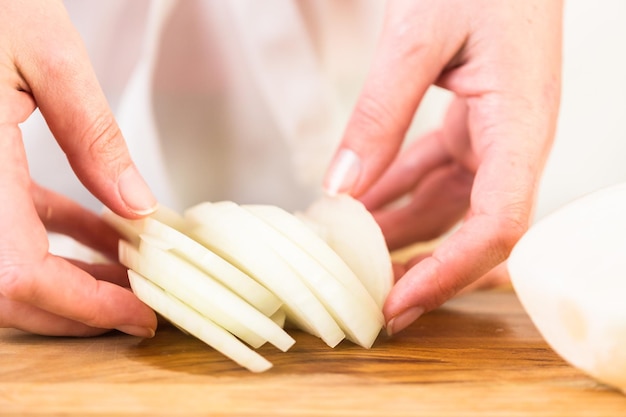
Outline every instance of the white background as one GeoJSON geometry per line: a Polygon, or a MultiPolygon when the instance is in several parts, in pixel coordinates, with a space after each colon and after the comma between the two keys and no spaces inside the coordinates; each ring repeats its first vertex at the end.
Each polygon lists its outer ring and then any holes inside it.
{"type": "Polygon", "coordinates": [[[537,216],[542,216],[573,198],[610,184],[626,181],[626,0],[571,0],[566,3],[564,27],[564,55],[562,104],[556,141],[546,169],[539,197],[537,216]]]}

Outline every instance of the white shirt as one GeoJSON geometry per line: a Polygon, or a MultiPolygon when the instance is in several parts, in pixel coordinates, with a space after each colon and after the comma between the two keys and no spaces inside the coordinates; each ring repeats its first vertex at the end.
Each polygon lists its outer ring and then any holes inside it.
{"type": "MultiPolygon", "coordinates": [[[[322,175],[341,134],[366,73],[382,19],[383,3],[378,1],[204,0],[132,0],[97,1],[69,0],[65,2],[71,17],[84,39],[97,74],[129,146],[131,154],[161,203],[180,209],[205,200],[230,199],[239,202],[272,203],[288,209],[302,208],[320,192],[322,175]]],[[[42,121],[38,118],[24,125],[32,174],[35,179],[95,209],[100,206],[83,189],[75,178],[42,121]]]]}
{"type": "MultiPolygon", "coordinates": [[[[329,156],[338,141],[369,64],[382,19],[383,2],[359,0],[227,0],[65,0],[69,13],[84,39],[100,82],[120,123],[135,161],[162,203],[181,209],[201,200],[231,199],[239,202],[274,203],[289,209],[305,206],[319,191],[319,184],[329,156]]],[[[626,122],[626,57],[618,52],[626,45],[626,1],[608,0],[601,3],[569,1],[565,8],[563,100],[556,141],[540,188],[538,218],[577,196],[611,183],[626,181],[626,122]]],[[[97,210],[100,206],[78,182],[40,117],[35,115],[22,125],[32,178],[97,210]]],[[[436,94],[419,109],[416,125],[426,128],[437,124],[447,99],[436,94]]]]}

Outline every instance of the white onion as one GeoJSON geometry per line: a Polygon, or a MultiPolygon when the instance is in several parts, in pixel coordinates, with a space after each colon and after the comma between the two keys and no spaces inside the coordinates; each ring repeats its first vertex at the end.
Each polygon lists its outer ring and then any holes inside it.
{"type": "Polygon", "coordinates": [[[333,197],[326,197],[315,203],[310,211],[300,217],[273,206],[261,205],[241,206],[233,202],[203,203],[188,209],[183,216],[163,206],[155,214],[141,220],[126,220],[106,209],[102,216],[125,237],[119,246],[120,262],[128,267],[131,286],[139,298],[182,330],[197,337],[246,368],[256,372],[267,370],[272,365],[252,350],[267,341],[285,352],[295,341],[284,329],[287,324],[317,336],[332,348],[345,338],[366,348],[374,343],[383,325],[382,304],[392,284],[391,260],[381,232],[374,219],[360,203],[347,196],[333,197]]]}
{"type": "Polygon", "coordinates": [[[626,183],[601,190],[570,203],[535,224],[516,245],[508,262],[511,278],[519,298],[535,324],[548,343],[566,360],[600,381],[626,391],[626,183]]]}

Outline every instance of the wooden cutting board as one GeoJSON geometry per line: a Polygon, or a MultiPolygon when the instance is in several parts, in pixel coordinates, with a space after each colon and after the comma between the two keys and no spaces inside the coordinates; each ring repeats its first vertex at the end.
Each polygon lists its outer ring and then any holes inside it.
{"type": "Polygon", "coordinates": [[[545,343],[525,314],[512,291],[507,289],[474,293],[452,300],[443,307],[425,316],[404,332],[392,338],[381,336],[372,349],[366,350],[345,341],[333,350],[314,337],[295,331],[296,345],[284,354],[269,346],[259,349],[275,366],[264,374],[253,374],[240,368],[202,343],[167,325],[162,325],[153,339],[143,340],[117,333],[89,339],[40,337],[9,329],[0,329],[0,415],[31,416],[143,415],[226,416],[603,416],[626,416],[626,396],[597,383],[561,360],[545,343]]]}

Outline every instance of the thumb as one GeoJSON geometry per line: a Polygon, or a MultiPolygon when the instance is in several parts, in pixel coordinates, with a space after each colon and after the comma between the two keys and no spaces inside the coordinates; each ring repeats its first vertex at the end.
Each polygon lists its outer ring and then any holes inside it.
{"type": "Polygon", "coordinates": [[[123,137],[98,82],[79,34],[74,28],[61,2],[46,2],[44,7],[34,7],[25,14],[30,20],[29,26],[39,27],[37,33],[46,33],[45,38],[35,34],[24,36],[24,48],[15,48],[16,63],[26,85],[25,89],[32,94],[51,131],[66,154],[72,168],[84,185],[100,200],[116,212],[127,217],[136,217],[150,213],[155,209],[156,200],[131,159],[123,137]]]}
{"type": "Polygon", "coordinates": [[[419,104],[428,88],[437,81],[442,71],[461,47],[463,40],[460,31],[444,34],[436,26],[445,20],[440,7],[425,14],[420,1],[404,0],[388,3],[383,29],[370,71],[342,139],[324,179],[324,188],[329,194],[346,193],[358,196],[364,193],[389,165],[399,150],[419,104]]]}

